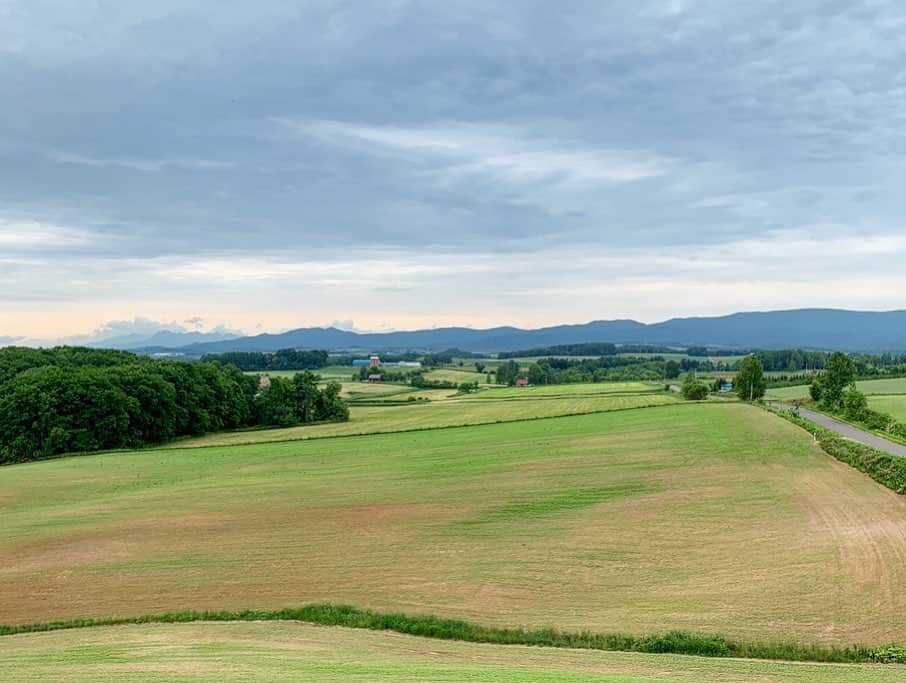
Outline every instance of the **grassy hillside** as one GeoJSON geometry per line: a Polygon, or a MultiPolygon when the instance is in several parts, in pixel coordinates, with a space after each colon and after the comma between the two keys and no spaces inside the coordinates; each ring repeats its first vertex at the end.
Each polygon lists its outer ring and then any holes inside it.
{"type": "Polygon", "coordinates": [[[696,657],[562,650],[438,641],[386,633],[312,626],[293,622],[268,623],[214,623],[123,626],[4,637],[0,651],[0,680],[132,681],[297,681],[301,680],[390,682],[413,681],[466,681],[512,683],[558,682],[574,683],[725,683],[745,680],[769,683],[890,683],[906,680],[906,667],[849,666],[705,659],[696,657]]]}
{"type": "Polygon", "coordinates": [[[375,608],[461,617],[493,625],[557,626],[564,629],[648,633],[678,628],[752,640],[790,639],[830,643],[906,641],[906,597],[900,589],[906,579],[905,500],[818,451],[807,434],[771,414],[742,404],[705,404],[430,431],[219,448],[147,451],[80,457],[4,468],[0,482],[4,524],[0,528],[0,623],[20,623],[78,616],[150,613],[182,608],[266,608],[329,600],[375,608]]]}

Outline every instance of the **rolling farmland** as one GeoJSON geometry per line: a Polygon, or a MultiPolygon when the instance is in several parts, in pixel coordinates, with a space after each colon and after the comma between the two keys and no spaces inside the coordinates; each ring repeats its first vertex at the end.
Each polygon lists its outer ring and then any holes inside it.
{"type": "Polygon", "coordinates": [[[298,426],[289,428],[217,433],[173,442],[166,448],[181,448],[199,446],[217,446],[350,435],[395,432],[455,426],[482,424],[675,404],[679,402],[676,396],[663,391],[662,387],[638,383],[551,386],[526,389],[497,388],[465,396],[455,396],[452,390],[426,390],[410,393],[406,388],[393,385],[368,385],[357,383],[345,386],[349,396],[362,391],[362,396],[399,398],[420,397],[430,398],[432,402],[382,406],[366,405],[350,405],[351,419],[347,422],[298,426]]]}
{"type": "Polygon", "coordinates": [[[152,613],[177,608],[270,608],[327,600],[374,608],[466,618],[482,623],[645,633],[677,628],[754,640],[789,639],[820,643],[885,642],[906,639],[903,617],[906,543],[901,531],[906,501],[818,451],[805,432],[757,408],[732,403],[673,406],[482,426],[230,447],[114,453],[27,464],[4,469],[0,489],[5,524],[0,532],[0,551],[9,561],[0,577],[0,623],[22,623],[70,617],[152,613]]]}

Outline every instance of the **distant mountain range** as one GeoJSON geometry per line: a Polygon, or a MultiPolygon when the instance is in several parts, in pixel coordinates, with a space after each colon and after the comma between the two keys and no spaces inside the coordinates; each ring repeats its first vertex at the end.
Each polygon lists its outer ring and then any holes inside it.
{"type": "Polygon", "coordinates": [[[829,309],[801,309],[785,311],[739,313],[718,317],[677,318],[653,324],[646,324],[630,320],[595,321],[584,324],[556,326],[538,329],[500,327],[482,330],[458,327],[383,333],[358,333],[331,328],[302,328],[279,334],[264,334],[223,340],[175,343],[171,339],[162,337],[145,346],[197,354],[238,350],[255,351],[273,351],[285,348],[317,348],[335,350],[383,351],[460,349],[479,352],[493,352],[551,345],[592,342],[637,343],[684,346],[697,345],[724,348],[801,348],[855,351],[906,351],[906,311],[864,312],[829,309]]]}
{"type": "Polygon", "coordinates": [[[129,334],[106,338],[90,342],[86,345],[97,348],[112,348],[124,350],[134,350],[154,348],[165,349],[174,349],[196,344],[220,342],[235,339],[240,335],[228,333],[212,332],[207,333],[166,330],[162,330],[149,334],[129,334]]]}

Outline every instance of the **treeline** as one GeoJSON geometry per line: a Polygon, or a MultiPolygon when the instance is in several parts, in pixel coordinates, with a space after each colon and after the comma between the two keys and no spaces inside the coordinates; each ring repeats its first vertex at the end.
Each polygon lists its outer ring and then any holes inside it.
{"type": "Polygon", "coordinates": [[[242,371],[262,371],[311,370],[326,367],[329,363],[329,353],[325,350],[307,350],[283,349],[272,353],[250,352],[228,352],[213,354],[207,354],[201,357],[201,362],[215,362],[227,365],[233,365],[242,371]]]}
{"type": "Polygon", "coordinates": [[[611,356],[619,354],[663,354],[683,352],[683,350],[664,346],[635,344],[618,345],[604,342],[606,343],[585,343],[558,345],[538,347],[513,351],[506,351],[498,354],[498,359],[528,358],[547,356],[611,356]]]}
{"type": "Polygon", "coordinates": [[[816,403],[820,410],[843,417],[848,421],[860,424],[873,431],[883,432],[901,439],[906,439],[906,425],[900,423],[890,415],[871,409],[866,395],[858,389],[855,383],[857,376],[857,364],[851,357],[839,352],[830,355],[825,372],[813,378],[809,390],[811,400],[816,403]]]}
{"type": "Polygon", "coordinates": [[[0,462],[20,462],[64,453],[139,447],[160,443],[177,437],[234,428],[284,424],[349,417],[337,387],[318,388],[316,376],[308,374],[302,381],[273,380],[269,389],[259,390],[258,379],[244,374],[234,366],[215,363],[187,363],[136,356],[127,352],[63,347],[41,350],[10,347],[0,350],[0,462]]]}
{"type": "Polygon", "coordinates": [[[781,372],[811,370],[820,370],[824,368],[827,362],[828,354],[824,352],[812,351],[806,351],[798,349],[787,349],[783,350],[757,350],[752,353],[761,363],[766,372],[781,372]]]}
{"type": "Polygon", "coordinates": [[[573,359],[561,357],[554,357],[542,359],[532,364],[527,371],[522,371],[516,361],[512,360],[502,364],[496,370],[496,380],[498,384],[514,385],[517,379],[524,378],[531,384],[536,385],[622,381],[659,380],[664,378],[666,364],[662,357],[646,358],[611,356],[604,356],[594,359],[573,359]]]}

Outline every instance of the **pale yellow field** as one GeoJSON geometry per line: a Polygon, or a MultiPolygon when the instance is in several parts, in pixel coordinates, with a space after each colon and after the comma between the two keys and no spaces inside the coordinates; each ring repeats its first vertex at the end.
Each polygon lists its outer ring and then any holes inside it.
{"type": "Polygon", "coordinates": [[[396,634],[307,625],[294,622],[160,624],[96,628],[5,637],[0,641],[0,679],[9,681],[134,682],[139,681],[232,682],[255,680],[280,681],[366,681],[375,683],[471,681],[479,683],[895,683],[906,680],[906,668],[889,666],[860,666],[711,659],[684,656],[566,650],[439,641],[396,634]]]}

